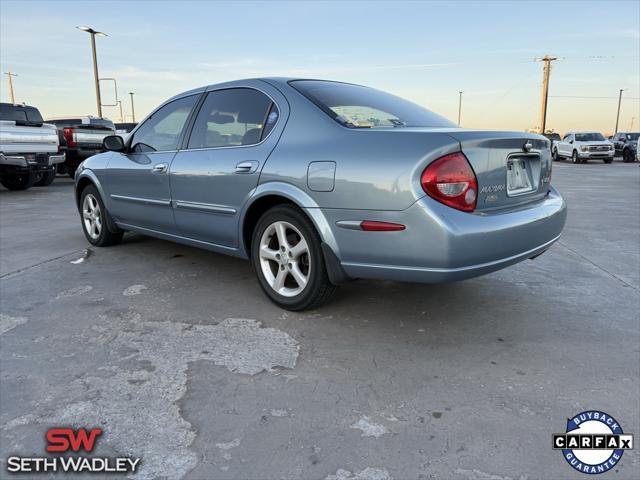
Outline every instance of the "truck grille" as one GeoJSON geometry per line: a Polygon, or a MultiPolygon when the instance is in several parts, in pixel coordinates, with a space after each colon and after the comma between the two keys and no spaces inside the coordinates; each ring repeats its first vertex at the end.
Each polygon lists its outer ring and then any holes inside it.
{"type": "Polygon", "coordinates": [[[590,146],[589,149],[590,152],[604,152],[609,151],[609,146],[605,145],[600,145],[602,146],[590,146]]]}

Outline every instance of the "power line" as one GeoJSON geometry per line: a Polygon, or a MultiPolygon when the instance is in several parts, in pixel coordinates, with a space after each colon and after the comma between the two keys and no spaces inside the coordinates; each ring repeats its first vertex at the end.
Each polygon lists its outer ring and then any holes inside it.
{"type": "MultiPolygon", "coordinates": [[[[549,97],[556,98],[570,98],[593,99],[618,99],[618,97],[616,96],[586,96],[564,95],[549,95],[549,97]]],[[[623,99],[628,100],[632,100],[630,99],[639,100],[640,98],[640,97],[626,97],[623,99]]]]}

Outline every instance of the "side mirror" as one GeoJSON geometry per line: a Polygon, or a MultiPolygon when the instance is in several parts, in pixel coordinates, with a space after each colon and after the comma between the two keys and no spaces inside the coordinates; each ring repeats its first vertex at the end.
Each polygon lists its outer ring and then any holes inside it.
{"type": "Polygon", "coordinates": [[[103,148],[107,151],[123,152],[125,148],[124,142],[122,137],[118,135],[108,135],[103,140],[103,148]]]}
{"type": "Polygon", "coordinates": [[[627,141],[625,137],[621,137],[623,138],[620,138],[620,140],[622,143],[626,143],[626,141],[627,141]]]}
{"type": "Polygon", "coordinates": [[[572,139],[568,141],[570,142],[568,143],[573,144],[574,142],[574,140],[572,139]]]}

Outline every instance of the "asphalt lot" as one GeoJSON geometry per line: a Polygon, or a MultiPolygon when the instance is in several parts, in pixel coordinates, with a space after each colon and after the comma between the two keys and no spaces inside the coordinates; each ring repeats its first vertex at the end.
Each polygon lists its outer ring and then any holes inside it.
{"type": "MultiPolygon", "coordinates": [[[[141,236],[128,235],[120,246],[94,250],[82,261],[85,242],[73,201],[71,180],[59,177],[52,186],[20,192],[0,191],[0,406],[1,462],[11,454],[43,456],[46,428],[60,425],[101,426],[105,432],[94,454],[142,456],[142,467],[136,478],[234,479],[367,479],[444,478],[490,480],[553,478],[581,478],[551,446],[551,434],[565,431],[566,418],[591,408],[612,414],[628,433],[640,434],[640,169],[637,164],[582,164],[556,163],[552,181],[568,199],[569,219],[562,239],[543,256],[487,276],[455,284],[433,286],[359,280],[341,289],[332,304],[312,313],[288,313],[272,305],[260,291],[248,262],[141,236]]],[[[636,445],[606,478],[640,479],[640,456],[636,445]]],[[[3,462],[0,477],[8,476],[3,462]]]]}

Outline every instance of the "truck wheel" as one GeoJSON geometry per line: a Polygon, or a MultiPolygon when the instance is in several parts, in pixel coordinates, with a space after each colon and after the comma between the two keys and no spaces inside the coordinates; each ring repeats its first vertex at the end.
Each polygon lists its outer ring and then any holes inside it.
{"type": "Polygon", "coordinates": [[[613,158],[607,158],[603,159],[603,161],[605,164],[611,164],[613,160],[613,158]]]}
{"type": "Polygon", "coordinates": [[[75,177],[76,168],[71,168],[73,169],[67,168],[67,172],[66,172],[71,179],[74,179],[75,177]]]}
{"type": "Polygon", "coordinates": [[[260,286],[269,298],[279,307],[293,311],[298,311],[316,308],[329,299],[335,291],[337,287],[330,282],[327,273],[319,237],[312,222],[296,207],[284,205],[269,209],[260,219],[253,233],[251,252],[252,261],[260,286]]]}
{"type": "Polygon", "coordinates": [[[623,151],[623,162],[627,163],[631,163],[634,161],[634,157],[631,151],[632,150],[627,149],[623,151]]]}
{"type": "Polygon", "coordinates": [[[576,150],[574,150],[572,154],[572,162],[573,164],[577,164],[580,163],[580,158],[579,160],[578,154],[576,150]]]}
{"type": "Polygon", "coordinates": [[[89,185],[82,191],[81,198],[81,209],[80,213],[82,226],[86,239],[93,245],[101,247],[115,245],[121,241],[124,233],[122,230],[111,231],[108,226],[112,222],[98,191],[93,185],[89,185]]]}
{"type": "Polygon", "coordinates": [[[36,186],[48,186],[52,184],[55,179],[56,173],[56,169],[54,166],[52,169],[39,175],[38,179],[37,180],[34,184],[36,186]]]}
{"type": "Polygon", "coordinates": [[[554,148],[553,152],[552,153],[552,157],[553,161],[559,161],[560,157],[559,159],[557,148],[554,148]]]}
{"type": "Polygon", "coordinates": [[[0,182],[4,186],[8,189],[16,191],[25,190],[31,187],[35,183],[36,179],[36,174],[30,171],[23,173],[9,174],[4,177],[0,182]]]}

